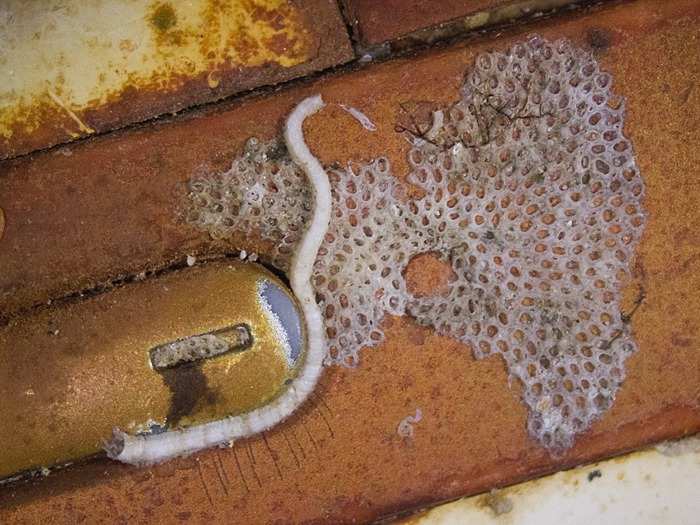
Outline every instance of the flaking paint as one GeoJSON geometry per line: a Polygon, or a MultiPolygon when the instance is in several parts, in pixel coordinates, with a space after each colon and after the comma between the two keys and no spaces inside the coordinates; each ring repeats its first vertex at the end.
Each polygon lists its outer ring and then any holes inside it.
{"type": "Polygon", "coordinates": [[[289,68],[307,61],[316,51],[313,38],[297,5],[287,0],[194,0],[186,2],[172,2],[137,0],[114,2],[107,0],[53,0],[49,2],[27,2],[11,0],[0,5],[0,69],[3,73],[3,82],[0,86],[0,157],[11,154],[23,137],[42,132],[43,127],[55,128],[68,140],[99,131],[107,117],[94,113],[136,92],[153,91],[166,95],[184,87],[188,81],[196,80],[215,90],[224,75],[231,70],[272,65],[289,68]]]}

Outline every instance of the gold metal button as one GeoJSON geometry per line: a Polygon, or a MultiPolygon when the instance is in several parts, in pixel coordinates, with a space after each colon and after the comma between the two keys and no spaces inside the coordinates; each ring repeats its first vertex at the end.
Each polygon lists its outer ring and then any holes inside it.
{"type": "Polygon", "coordinates": [[[297,375],[305,357],[304,323],[296,300],[278,278],[257,264],[237,262],[219,262],[193,267],[128,285],[88,299],[52,307],[14,321],[0,331],[0,457],[0,479],[21,471],[68,462],[100,452],[104,441],[116,426],[130,433],[153,432],[184,427],[245,413],[263,406],[282,394],[297,375]]]}

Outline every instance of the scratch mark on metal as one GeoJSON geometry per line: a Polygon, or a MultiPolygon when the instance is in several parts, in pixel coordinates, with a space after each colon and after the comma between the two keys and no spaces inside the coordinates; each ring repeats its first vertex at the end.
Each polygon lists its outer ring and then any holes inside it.
{"type": "Polygon", "coordinates": [[[304,422],[303,418],[300,420],[303,427],[314,447],[318,452],[319,449],[318,445],[312,434],[308,428],[305,421],[304,422]]]}
{"type": "Polygon", "coordinates": [[[213,501],[207,485],[204,476],[201,464],[198,458],[196,462],[199,476],[203,489],[206,495],[210,505],[213,507],[213,501]]]}
{"type": "Polygon", "coordinates": [[[49,88],[47,92],[51,99],[67,113],[71,119],[75,121],[78,125],[81,132],[86,133],[93,133],[96,131],[88,126],[81,120],[78,117],[60,98],[60,97],[49,88]]]}
{"type": "Polygon", "coordinates": [[[247,444],[247,449],[250,460],[251,466],[251,468],[256,479],[257,483],[259,487],[262,487],[261,479],[260,478],[255,467],[256,462],[252,447],[249,441],[247,444]]]}
{"type": "Polygon", "coordinates": [[[231,450],[233,450],[234,457],[237,468],[241,479],[245,488],[246,492],[250,492],[250,490],[245,477],[242,470],[238,456],[237,457],[236,447],[235,447],[231,450]]]}
{"type": "Polygon", "coordinates": [[[251,464],[255,464],[256,462],[254,454],[250,442],[246,442],[246,447],[247,453],[251,462],[251,464]]]}
{"type": "Polygon", "coordinates": [[[217,450],[216,455],[219,464],[222,472],[227,484],[230,484],[230,480],[227,473],[223,459],[221,457],[221,452],[217,450]]]}
{"type": "Polygon", "coordinates": [[[227,496],[229,495],[228,484],[228,480],[224,481],[225,471],[222,475],[223,465],[220,457],[218,451],[215,454],[215,458],[216,460],[214,464],[218,479],[219,479],[221,486],[223,490],[227,496]]]}
{"type": "Polygon", "coordinates": [[[330,415],[333,415],[333,412],[325,401],[322,396],[317,397],[326,409],[330,415]]]}
{"type": "Polygon", "coordinates": [[[276,459],[275,460],[275,455],[272,449],[266,436],[265,432],[262,433],[263,440],[269,453],[272,460],[275,466],[279,479],[283,479],[283,478],[280,467],[279,466],[276,459]]]}
{"type": "MultiPolygon", "coordinates": [[[[334,438],[334,432],[332,427],[329,421],[322,408],[319,405],[318,411],[329,431],[331,438],[334,438]]],[[[321,404],[326,407],[330,415],[332,415],[325,402],[319,397],[313,396],[314,402],[321,401],[321,404]]]]}
{"type": "Polygon", "coordinates": [[[329,431],[330,437],[334,439],[334,432],[332,427],[322,409],[318,408],[320,409],[318,411],[325,424],[329,431]]]}
{"type": "Polygon", "coordinates": [[[304,459],[306,459],[306,452],[302,445],[301,444],[294,430],[292,428],[291,432],[294,439],[301,452],[304,459]]]}
{"type": "Polygon", "coordinates": [[[681,92],[680,97],[681,104],[683,104],[687,103],[693,90],[696,84],[692,83],[690,85],[681,92]]]}
{"type": "Polygon", "coordinates": [[[298,457],[293,447],[292,446],[290,441],[284,430],[281,430],[282,434],[294,458],[297,468],[300,468],[300,462],[298,457]]]}

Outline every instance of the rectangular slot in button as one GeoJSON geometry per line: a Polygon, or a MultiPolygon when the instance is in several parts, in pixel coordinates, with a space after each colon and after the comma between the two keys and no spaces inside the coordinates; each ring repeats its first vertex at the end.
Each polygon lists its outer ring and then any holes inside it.
{"type": "Polygon", "coordinates": [[[247,324],[237,324],[232,326],[202,334],[192,336],[180,339],[157,346],[150,350],[150,359],[152,367],[156,370],[166,369],[221,355],[228,352],[245,350],[251,346],[253,337],[247,324]]]}

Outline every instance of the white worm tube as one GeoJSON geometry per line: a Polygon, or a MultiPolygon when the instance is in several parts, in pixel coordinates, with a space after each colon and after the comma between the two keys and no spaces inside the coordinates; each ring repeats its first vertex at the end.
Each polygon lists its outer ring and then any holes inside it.
{"type": "Polygon", "coordinates": [[[377,129],[375,124],[364,113],[357,109],[353,107],[343,104],[339,104],[340,107],[354,118],[367,130],[373,132],[377,129]]]}
{"type": "Polygon", "coordinates": [[[127,463],[140,465],[157,463],[177,456],[181,456],[267,430],[287,417],[302,404],[314,388],[321,373],[325,354],[325,338],[320,309],[316,303],[310,279],[317,254],[330,222],[331,196],[327,174],[305,144],[303,135],[302,126],[304,120],[325,106],[319,95],[303,100],[288,117],[284,134],[287,147],[294,161],[300,165],[312,184],[315,195],[315,207],[312,219],[293,256],[290,272],[290,279],[292,290],[301,304],[306,324],[307,342],[306,358],[300,374],[283,394],[271,403],[249,413],[183,429],[148,435],[132,436],[115,429],[113,439],[105,447],[109,457],[127,463]]]}

